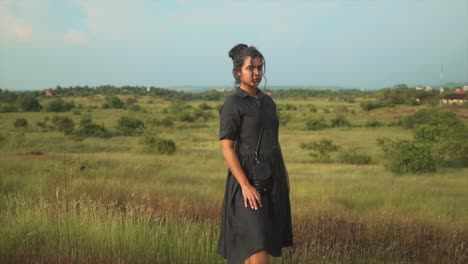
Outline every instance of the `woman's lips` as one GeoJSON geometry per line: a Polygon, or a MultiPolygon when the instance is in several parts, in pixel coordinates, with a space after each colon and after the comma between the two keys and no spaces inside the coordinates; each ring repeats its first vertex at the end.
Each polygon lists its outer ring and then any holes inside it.
{"type": "Polygon", "coordinates": [[[256,82],[260,83],[261,81],[261,79],[254,79],[254,82],[256,82]]]}

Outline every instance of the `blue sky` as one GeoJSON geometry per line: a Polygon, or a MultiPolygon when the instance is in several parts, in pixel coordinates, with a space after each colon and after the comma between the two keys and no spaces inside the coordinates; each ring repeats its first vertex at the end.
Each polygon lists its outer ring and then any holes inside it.
{"type": "Polygon", "coordinates": [[[298,0],[282,1],[276,0],[238,1],[138,0],[0,0],[0,88],[12,90],[29,90],[60,86],[88,85],[93,86],[107,84],[119,86],[130,85],[166,87],[189,85],[230,86],[234,84],[231,73],[232,63],[227,54],[230,48],[239,42],[255,46],[266,56],[268,85],[318,86],[327,85],[369,89],[388,87],[401,83],[412,85],[433,85],[439,83],[441,65],[443,65],[445,81],[468,82],[468,0],[381,0],[304,1],[298,0]]]}

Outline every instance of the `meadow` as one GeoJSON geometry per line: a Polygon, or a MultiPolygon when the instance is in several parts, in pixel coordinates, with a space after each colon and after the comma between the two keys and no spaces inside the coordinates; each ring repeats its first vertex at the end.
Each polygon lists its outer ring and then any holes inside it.
{"type": "MultiPolygon", "coordinates": [[[[65,113],[37,112],[0,113],[0,263],[226,263],[216,252],[221,208],[227,169],[221,153],[218,137],[218,108],[223,102],[194,100],[185,103],[187,109],[197,109],[202,103],[211,106],[203,111],[206,117],[189,122],[175,120],[171,126],[149,125],[153,119],[163,120],[173,102],[157,97],[139,96],[136,103],[146,111],[132,111],[128,109],[102,109],[104,98],[99,96],[65,98],[83,106],[79,110],[65,113]],[[54,116],[66,116],[78,123],[84,113],[91,115],[94,122],[113,130],[120,116],[132,116],[145,121],[145,132],[175,141],[176,151],[171,156],[145,150],[141,135],[122,135],[105,138],[93,137],[76,137],[53,130],[43,131],[34,124],[54,116]],[[17,118],[25,118],[29,124],[24,127],[13,126],[17,118]]],[[[383,168],[386,156],[375,142],[380,137],[411,139],[412,132],[393,123],[425,106],[397,106],[365,111],[359,107],[359,101],[349,102],[312,97],[299,99],[274,99],[288,119],[280,126],[280,141],[290,177],[295,247],[284,249],[282,258],[272,258],[272,263],[468,263],[468,168],[440,168],[434,173],[396,175],[383,168]],[[371,156],[371,163],[360,165],[336,162],[334,153],[330,162],[317,162],[302,145],[322,139],[332,140],[343,151],[353,150],[371,156]],[[312,116],[330,120],[339,112],[353,125],[312,131],[306,129],[306,120],[312,116]],[[365,126],[369,120],[378,120],[383,126],[365,126]]],[[[468,125],[466,108],[450,108],[468,125]]],[[[41,104],[47,104],[52,98],[41,98],[41,104]]]]}

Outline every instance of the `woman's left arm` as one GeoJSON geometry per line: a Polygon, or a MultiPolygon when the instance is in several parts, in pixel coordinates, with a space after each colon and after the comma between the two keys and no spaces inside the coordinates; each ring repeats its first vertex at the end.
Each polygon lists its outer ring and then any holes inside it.
{"type": "Polygon", "coordinates": [[[284,157],[282,153],[281,147],[279,143],[278,141],[278,144],[279,150],[281,157],[281,161],[282,159],[283,166],[285,170],[286,179],[287,183],[288,191],[289,193],[290,191],[289,174],[285,164],[284,157]]]}

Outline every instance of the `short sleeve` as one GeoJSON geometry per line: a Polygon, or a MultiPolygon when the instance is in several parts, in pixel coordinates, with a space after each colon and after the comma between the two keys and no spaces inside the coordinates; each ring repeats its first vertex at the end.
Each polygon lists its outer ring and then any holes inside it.
{"type": "Polygon", "coordinates": [[[233,97],[228,97],[225,101],[219,112],[220,113],[219,140],[226,139],[237,140],[239,136],[241,123],[241,118],[238,105],[233,97]]]}

